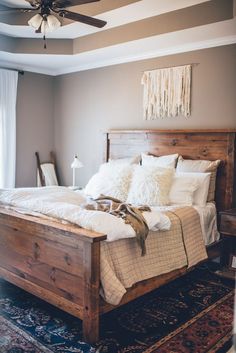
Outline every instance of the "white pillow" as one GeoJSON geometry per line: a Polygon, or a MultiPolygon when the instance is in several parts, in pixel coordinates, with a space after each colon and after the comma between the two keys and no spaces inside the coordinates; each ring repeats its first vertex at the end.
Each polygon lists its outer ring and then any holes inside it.
{"type": "Polygon", "coordinates": [[[169,195],[170,203],[170,204],[185,205],[192,205],[193,203],[194,192],[196,191],[199,185],[199,183],[197,179],[192,177],[193,176],[189,176],[181,175],[185,173],[176,174],[174,176],[172,184],[169,195]]]}
{"type": "Polygon", "coordinates": [[[210,172],[212,168],[217,168],[221,161],[219,160],[212,161],[206,160],[197,160],[185,159],[181,156],[179,156],[179,157],[176,169],[179,172],[210,172]]]}
{"type": "Polygon", "coordinates": [[[198,183],[198,188],[194,191],[192,204],[201,206],[205,206],[206,204],[209,187],[211,173],[197,173],[199,172],[193,173],[188,172],[186,173],[176,172],[175,176],[176,175],[179,178],[183,177],[185,181],[188,178],[192,179],[193,183],[198,183]]]}
{"type": "Polygon", "coordinates": [[[133,170],[134,166],[130,165],[116,164],[112,164],[106,163],[100,167],[99,172],[92,177],[89,181],[85,188],[85,194],[95,199],[101,195],[110,196],[118,199],[124,202],[127,198],[133,170]]]}
{"type": "Polygon", "coordinates": [[[215,189],[216,179],[217,169],[220,164],[220,160],[211,161],[207,160],[186,160],[181,156],[179,156],[177,165],[176,170],[178,172],[211,172],[210,182],[209,187],[207,201],[214,201],[215,197],[215,189]]]}
{"type": "Polygon", "coordinates": [[[169,197],[168,197],[171,185],[174,172],[174,169],[168,168],[164,168],[153,166],[135,166],[134,169],[131,183],[127,199],[127,203],[138,205],[143,205],[156,206],[167,205],[169,202],[169,197]]]}
{"type": "Polygon", "coordinates": [[[142,153],[142,165],[145,166],[150,165],[168,168],[175,168],[178,157],[178,154],[165,155],[163,156],[158,157],[146,154],[147,153],[142,153]]]}

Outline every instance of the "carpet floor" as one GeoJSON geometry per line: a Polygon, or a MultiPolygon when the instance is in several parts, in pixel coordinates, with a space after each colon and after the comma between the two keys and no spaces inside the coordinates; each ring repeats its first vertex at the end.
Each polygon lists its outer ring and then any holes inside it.
{"type": "Polygon", "coordinates": [[[94,348],[82,341],[82,330],[81,321],[69,315],[20,289],[11,284],[1,280],[0,285],[0,353],[142,353],[226,353],[232,345],[232,331],[234,296],[234,291],[231,283],[206,270],[196,270],[134,301],[103,316],[101,322],[101,339],[94,348]]]}

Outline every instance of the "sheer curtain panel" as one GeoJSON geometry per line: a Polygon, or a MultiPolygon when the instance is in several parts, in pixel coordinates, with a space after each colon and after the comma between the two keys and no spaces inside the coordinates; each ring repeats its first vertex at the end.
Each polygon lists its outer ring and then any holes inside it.
{"type": "Polygon", "coordinates": [[[10,188],[15,187],[15,176],[16,154],[16,104],[17,94],[18,72],[8,70],[0,69],[0,188],[10,188]]]}

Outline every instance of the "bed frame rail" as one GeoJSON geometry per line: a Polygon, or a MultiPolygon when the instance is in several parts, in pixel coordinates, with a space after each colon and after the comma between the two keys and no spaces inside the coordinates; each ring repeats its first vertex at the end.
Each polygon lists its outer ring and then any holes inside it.
{"type": "Polygon", "coordinates": [[[99,298],[100,276],[100,241],[106,239],[105,235],[85,230],[81,228],[70,225],[64,225],[58,222],[46,221],[42,219],[17,213],[13,211],[0,208],[0,244],[1,251],[0,262],[0,276],[12,283],[67,312],[83,320],[83,330],[84,340],[93,343],[97,341],[99,334],[99,298]]]}

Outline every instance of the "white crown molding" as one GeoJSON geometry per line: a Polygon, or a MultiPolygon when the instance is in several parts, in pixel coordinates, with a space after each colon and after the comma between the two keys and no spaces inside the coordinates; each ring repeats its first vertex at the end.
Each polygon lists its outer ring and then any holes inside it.
{"type": "Polygon", "coordinates": [[[44,68],[26,64],[18,64],[13,62],[9,62],[9,58],[7,56],[6,60],[2,60],[2,58],[6,53],[0,51],[0,58],[1,58],[0,62],[0,66],[1,68],[18,70],[21,71],[25,71],[33,73],[41,74],[51,76],[56,76],[58,75],[56,71],[54,71],[49,68],[44,68]]]}
{"type": "Polygon", "coordinates": [[[185,44],[174,47],[157,50],[152,51],[132,56],[122,57],[118,57],[111,59],[109,59],[91,64],[87,65],[81,65],[68,68],[58,69],[53,75],[60,75],[88,70],[98,68],[120,64],[144,60],[154,58],[182,53],[198,50],[221,46],[228,45],[236,43],[236,35],[234,35],[229,37],[210,40],[203,41],[191,44],[185,44]]]}

